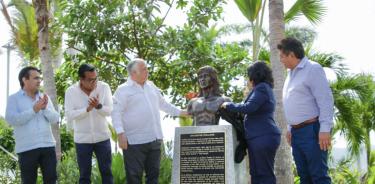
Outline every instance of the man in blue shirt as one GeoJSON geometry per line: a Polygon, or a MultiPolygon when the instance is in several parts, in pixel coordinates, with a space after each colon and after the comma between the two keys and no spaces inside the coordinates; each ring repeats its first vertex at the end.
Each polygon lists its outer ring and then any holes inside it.
{"type": "Polygon", "coordinates": [[[297,169],[301,184],[328,184],[332,182],[328,175],[327,158],[327,151],[331,145],[331,139],[330,134],[333,124],[333,96],[327,78],[321,65],[315,62],[309,61],[304,54],[304,49],[300,41],[293,38],[287,38],[282,40],[278,46],[280,53],[280,60],[288,70],[288,74],[284,84],[283,93],[283,104],[288,126],[287,139],[293,150],[293,155],[297,169]]]}
{"type": "Polygon", "coordinates": [[[41,166],[44,184],[55,184],[57,180],[56,165],[55,142],[51,128],[51,123],[57,123],[59,119],[59,115],[55,110],[52,103],[46,94],[41,93],[39,90],[42,78],[41,77],[41,71],[34,67],[24,67],[19,74],[19,80],[21,88],[18,92],[8,97],[5,120],[14,128],[14,136],[16,144],[15,150],[18,155],[21,174],[22,183],[32,184],[36,183],[38,166],[41,166]]]}

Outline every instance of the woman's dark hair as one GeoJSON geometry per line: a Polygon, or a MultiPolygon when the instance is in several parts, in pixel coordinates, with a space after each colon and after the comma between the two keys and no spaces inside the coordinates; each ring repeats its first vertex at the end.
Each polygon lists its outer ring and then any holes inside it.
{"type": "Polygon", "coordinates": [[[36,71],[41,74],[42,74],[41,70],[38,69],[38,68],[31,66],[26,66],[28,67],[24,67],[19,73],[19,76],[18,77],[21,88],[23,89],[24,85],[23,81],[21,80],[25,77],[27,79],[29,79],[30,75],[30,71],[34,70],[35,71],[36,71]]]}
{"type": "MultiPolygon", "coordinates": [[[[201,73],[206,72],[208,73],[211,79],[211,93],[216,96],[221,96],[220,88],[219,84],[219,80],[218,78],[216,69],[210,66],[203,66],[205,67],[201,67],[198,71],[198,77],[201,73]]],[[[203,96],[203,92],[202,88],[199,88],[199,95],[197,96],[201,97],[203,96]]]]}
{"type": "Polygon", "coordinates": [[[288,37],[284,39],[277,45],[278,50],[282,51],[284,54],[289,55],[291,51],[292,52],[293,52],[296,57],[296,58],[300,59],[304,58],[305,54],[304,53],[304,49],[302,43],[298,40],[294,38],[290,37],[288,37]]]}
{"type": "Polygon", "coordinates": [[[247,71],[248,77],[250,81],[253,81],[254,86],[262,82],[265,82],[271,85],[272,89],[274,86],[274,80],[272,75],[272,71],[267,65],[265,62],[262,62],[258,61],[248,67],[247,71]]]}
{"type": "Polygon", "coordinates": [[[78,70],[78,74],[80,78],[85,78],[85,72],[94,72],[96,70],[95,67],[89,64],[83,63],[85,64],[81,64],[78,70]]]}

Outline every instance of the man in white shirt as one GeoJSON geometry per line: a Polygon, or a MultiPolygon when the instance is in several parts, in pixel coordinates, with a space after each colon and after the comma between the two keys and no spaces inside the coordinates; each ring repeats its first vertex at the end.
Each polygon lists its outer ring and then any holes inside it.
{"type": "Polygon", "coordinates": [[[173,116],[186,116],[187,112],[179,109],[165,100],[160,91],[151,81],[148,81],[148,72],[146,64],[144,60],[139,58],[132,61],[128,64],[127,69],[129,76],[128,81],[119,86],[114,95],[114,108],[112,114],[112,119],[114,127],[118,135],[119,145],[123,150],[124,160],[127,179],[127,183],[132,184],[142,184],[143,171],[146,171],[146,183],[151,184],[158,183],[162,140],[163,139],[160,121],[160,110],[161,110],[173,116]]]}
{"type": "Polygon", "coordinates": [[[68,88],[65,95],[65,114],[68,122],[73,121],[74,136],[74,140],[76,147],[77,158],[80,174],[79,184],[91,183],[90,177],[91,175],[92,156],[94,152],[98,162],[103,184],[113,184],[113,179],[111,165],[112,160],[111,155],[110,132],[106,118],[108,116],[110,116],[112,109],[112,95],[109,85],[101,81],[98,81],[96,69],[92,65],[86,64],[82,64],[79,68],[78,73],[80,80],[68,88]]]}

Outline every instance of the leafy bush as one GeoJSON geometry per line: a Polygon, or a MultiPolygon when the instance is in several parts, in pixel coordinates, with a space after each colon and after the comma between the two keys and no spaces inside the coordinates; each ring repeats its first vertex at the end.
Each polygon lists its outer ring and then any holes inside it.
{"type": "Polygon", "coordinates": [[[62,124],[60,127],[60,131],[61,145],[62,155],[64,158],[64,154],[74,148],[74,141],[72,132],[67,129],[66,124],[62,124]]]}
{"type": "MultiPolygon", "coordinates": [[[[0,117],[0,145],[8,151],[12,153],[14,150],[15,145],[15,141],[13,137],[13,129],[8,125],[4,119],[0,117]]],[[[5,153],[1,150],[0,149],[0,154],[4,154],[5,153]]]]}
{"type": "Polygon", "coordinates": [[[0,183],[7,184],[17,184],[21,183],[20,171],[18,165],[17,161],[13,159],[13,158],[6,154],[0,154],[0,183]]]}
{"type": "Polygon", "coordinates": [[[79,171],[77,162],[76,158],[76,154],[75,149],[70,149],[69,151],[65,151],[65,153],[61,161],[58,166],[57,170],[58,174],[59,183],[65,184],[72,183],[77,183],[79,179],[79,171]]]}

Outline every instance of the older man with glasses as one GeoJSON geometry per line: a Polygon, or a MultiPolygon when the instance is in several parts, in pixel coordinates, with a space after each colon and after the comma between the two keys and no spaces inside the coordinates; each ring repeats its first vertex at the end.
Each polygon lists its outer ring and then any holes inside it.
{"type": "Polygon", "coordinates": [[[86,64],[82,64],[79,68],[78,73],[80,80],[68,88],[65,95],[65,113],[68,122],[73,122],[74,136],[74,141],[76,145],[77,159],[80,172],[79,184],[91,183],[90,177],[91,175],[92,156],[94,152],[98,162],[103,184],[113,184],[113,178],[111,170],[111,155],[110,132],[106,118],[106,117],[110,115],[112,110],[112,95],[109,85],[103,82],[98,80],[96,69],[92,65],[86,64]]]}

